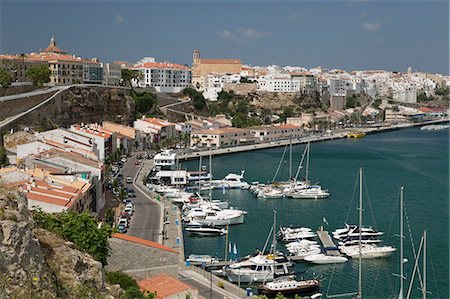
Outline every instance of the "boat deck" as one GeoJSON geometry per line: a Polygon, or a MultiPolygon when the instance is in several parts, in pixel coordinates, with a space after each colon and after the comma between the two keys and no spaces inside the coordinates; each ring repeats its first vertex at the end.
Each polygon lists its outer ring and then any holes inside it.
{"type": "Polygon", "coordinates": [[[328,231],[320,230],[316,232],[322,244],[323,250],[326,255],[340,256],[340,254],[339,250],[332,240],[330,235],[329,235],[328,231]]]}

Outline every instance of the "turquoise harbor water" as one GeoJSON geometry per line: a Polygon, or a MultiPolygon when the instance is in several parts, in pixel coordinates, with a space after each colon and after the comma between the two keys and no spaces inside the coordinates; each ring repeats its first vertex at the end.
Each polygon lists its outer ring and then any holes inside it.
{"type": "MultiPolygon", "coordinates": [[[[324,227],[330,231],[343,226],[344,222],[357,223],[358,188],[357,184],[358,168],[363,164],[365,187],[363,224],[385,232],[385,244],[399,247],[399,238],[395,236],[399,231],[399,187],[405,185],[405,204],[414,245],[418,247],[423,230],[427,229],[428,240],[427,255],[427,288],[431,293],[428,298],[449,298],[449,131],[421,131],[417,127],[367,136],[358,140],[343,139],[311,144],[310,177],[313,182],[317,181],[331,192],[331,198],[320,200],[280,199],[258,199],[248,190],[213,191],[213,197],[229,201],[232,206],[248,211],[244,224],[229,227],[229,241],[236,244],[240,257],[254,252],[256,248],[262,249],[273,221],[273,209],[277,210],[277,225],[307,226],[314,229],[323,224],[322,220],[324,216],[329,224],[324,227]]],[[[229,155],[213,158],[213,178],[221,178],[230,172],[238,173],[245,169],[245,181],[267,182],[272,179],[283,152],[284,147],[229,155]]],[[[399,255],[398,251],[387,259],[363,260],[363,298],[392,298],[398,293],[399,281],[392,273],[399,273],[399,255]]],[[[336,294],[356,291],[358,276],[357,260],[352,260],[342,265],[313,265],[301,263],[296,264],[296,271],[306,270],[311,275],[320,275],[322,294],[336,294]]],[[[185,254],[208,254],[224,258],[225,237],[185,237],[185,254]]],[[[405,256],[409,261],[404,265],[407,278],[411,277],[414,262],[407,220],[405,223],[405,256]]],[[[293,146],[294,171],[298,164],[305,145],[293,146]]],[[[282,170],[282,179],[288,179],[288,159],[287,155],[282,170]]],[[[184,165],[191,170],[198,169],[198,161],[188,161],[184,165]]],[[[412,297],[419,297],[417,275],[412,297]]],[[[285,250],[284,244],[278,243],[278,248],[285,250]]]]}

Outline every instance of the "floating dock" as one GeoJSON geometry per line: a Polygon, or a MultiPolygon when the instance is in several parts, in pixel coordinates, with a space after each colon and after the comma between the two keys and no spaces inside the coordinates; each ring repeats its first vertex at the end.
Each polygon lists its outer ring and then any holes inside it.
{"type": "Polygon", "coordinates": [[[332,240],[330,235],[329,235],[328,231],[320,230],[316,232],[322,244],[323,250],[326,255],[340,256],[340,254],[339,250],[332,240]]]}

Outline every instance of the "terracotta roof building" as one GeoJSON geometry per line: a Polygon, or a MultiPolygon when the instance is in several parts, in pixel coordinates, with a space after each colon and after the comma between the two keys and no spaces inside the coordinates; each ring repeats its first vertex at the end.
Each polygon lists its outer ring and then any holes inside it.
{"type": "Polygon", "coordinates": [[[156,291],[156,299],[166,299],[191,298],[195,299],[199,297],[198,290],[187,284],[164,273],[139,281],[138,284],[140,288],[144,293],[148,292],[155,293],[156,291]]]}
{"type": "Polygon", "coordinates": [[[203,77],[210,74],[240,74],[242,71],[242,65],[241,60],[237,59],[200,59],[200,50],[194,50],[193,53],[192,76],[192,82],[195,87],[201,88],[203,85],[203,77]]]}
{"type": "Polygon", "coordinates": [[[249,129],[231,128],[221,128],[219,129],[214,129],[202,130],[196,131],[191,134],[191,146],[204,147],[221,148],[225,147],[242,145],[255,143],[256,139],[251,134],[249,129]]]}

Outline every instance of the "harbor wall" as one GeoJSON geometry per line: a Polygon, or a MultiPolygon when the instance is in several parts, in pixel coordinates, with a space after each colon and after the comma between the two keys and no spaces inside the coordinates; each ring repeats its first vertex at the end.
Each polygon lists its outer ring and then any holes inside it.
{"type": "Polygon", "coordinates": [[[401,124],[383,127],[353,128],[335,132],[332,134],[326,134],[314,136],[308,136],[292,140],[283,140],[275,142],[240,146],[230,147],[211,150],[207,149],[200,151],[185,153],[181,152],[177,153],[177,158],[180,160],[191,160],[210,155],[214,156],[231,154],[256,150],[268,149],[269,148],[282,147],[290,144],[294,145],[303,144],[310,142],[317,142],[343,138],[347,138],[347,134],[353,131],[363,132],[366,134],[373,134],[396,130],[422,126],[427,125],[449,122],[450,119],[446,118],[447,119],[440,119],[431,121],[414,123],[401,124]]]}

